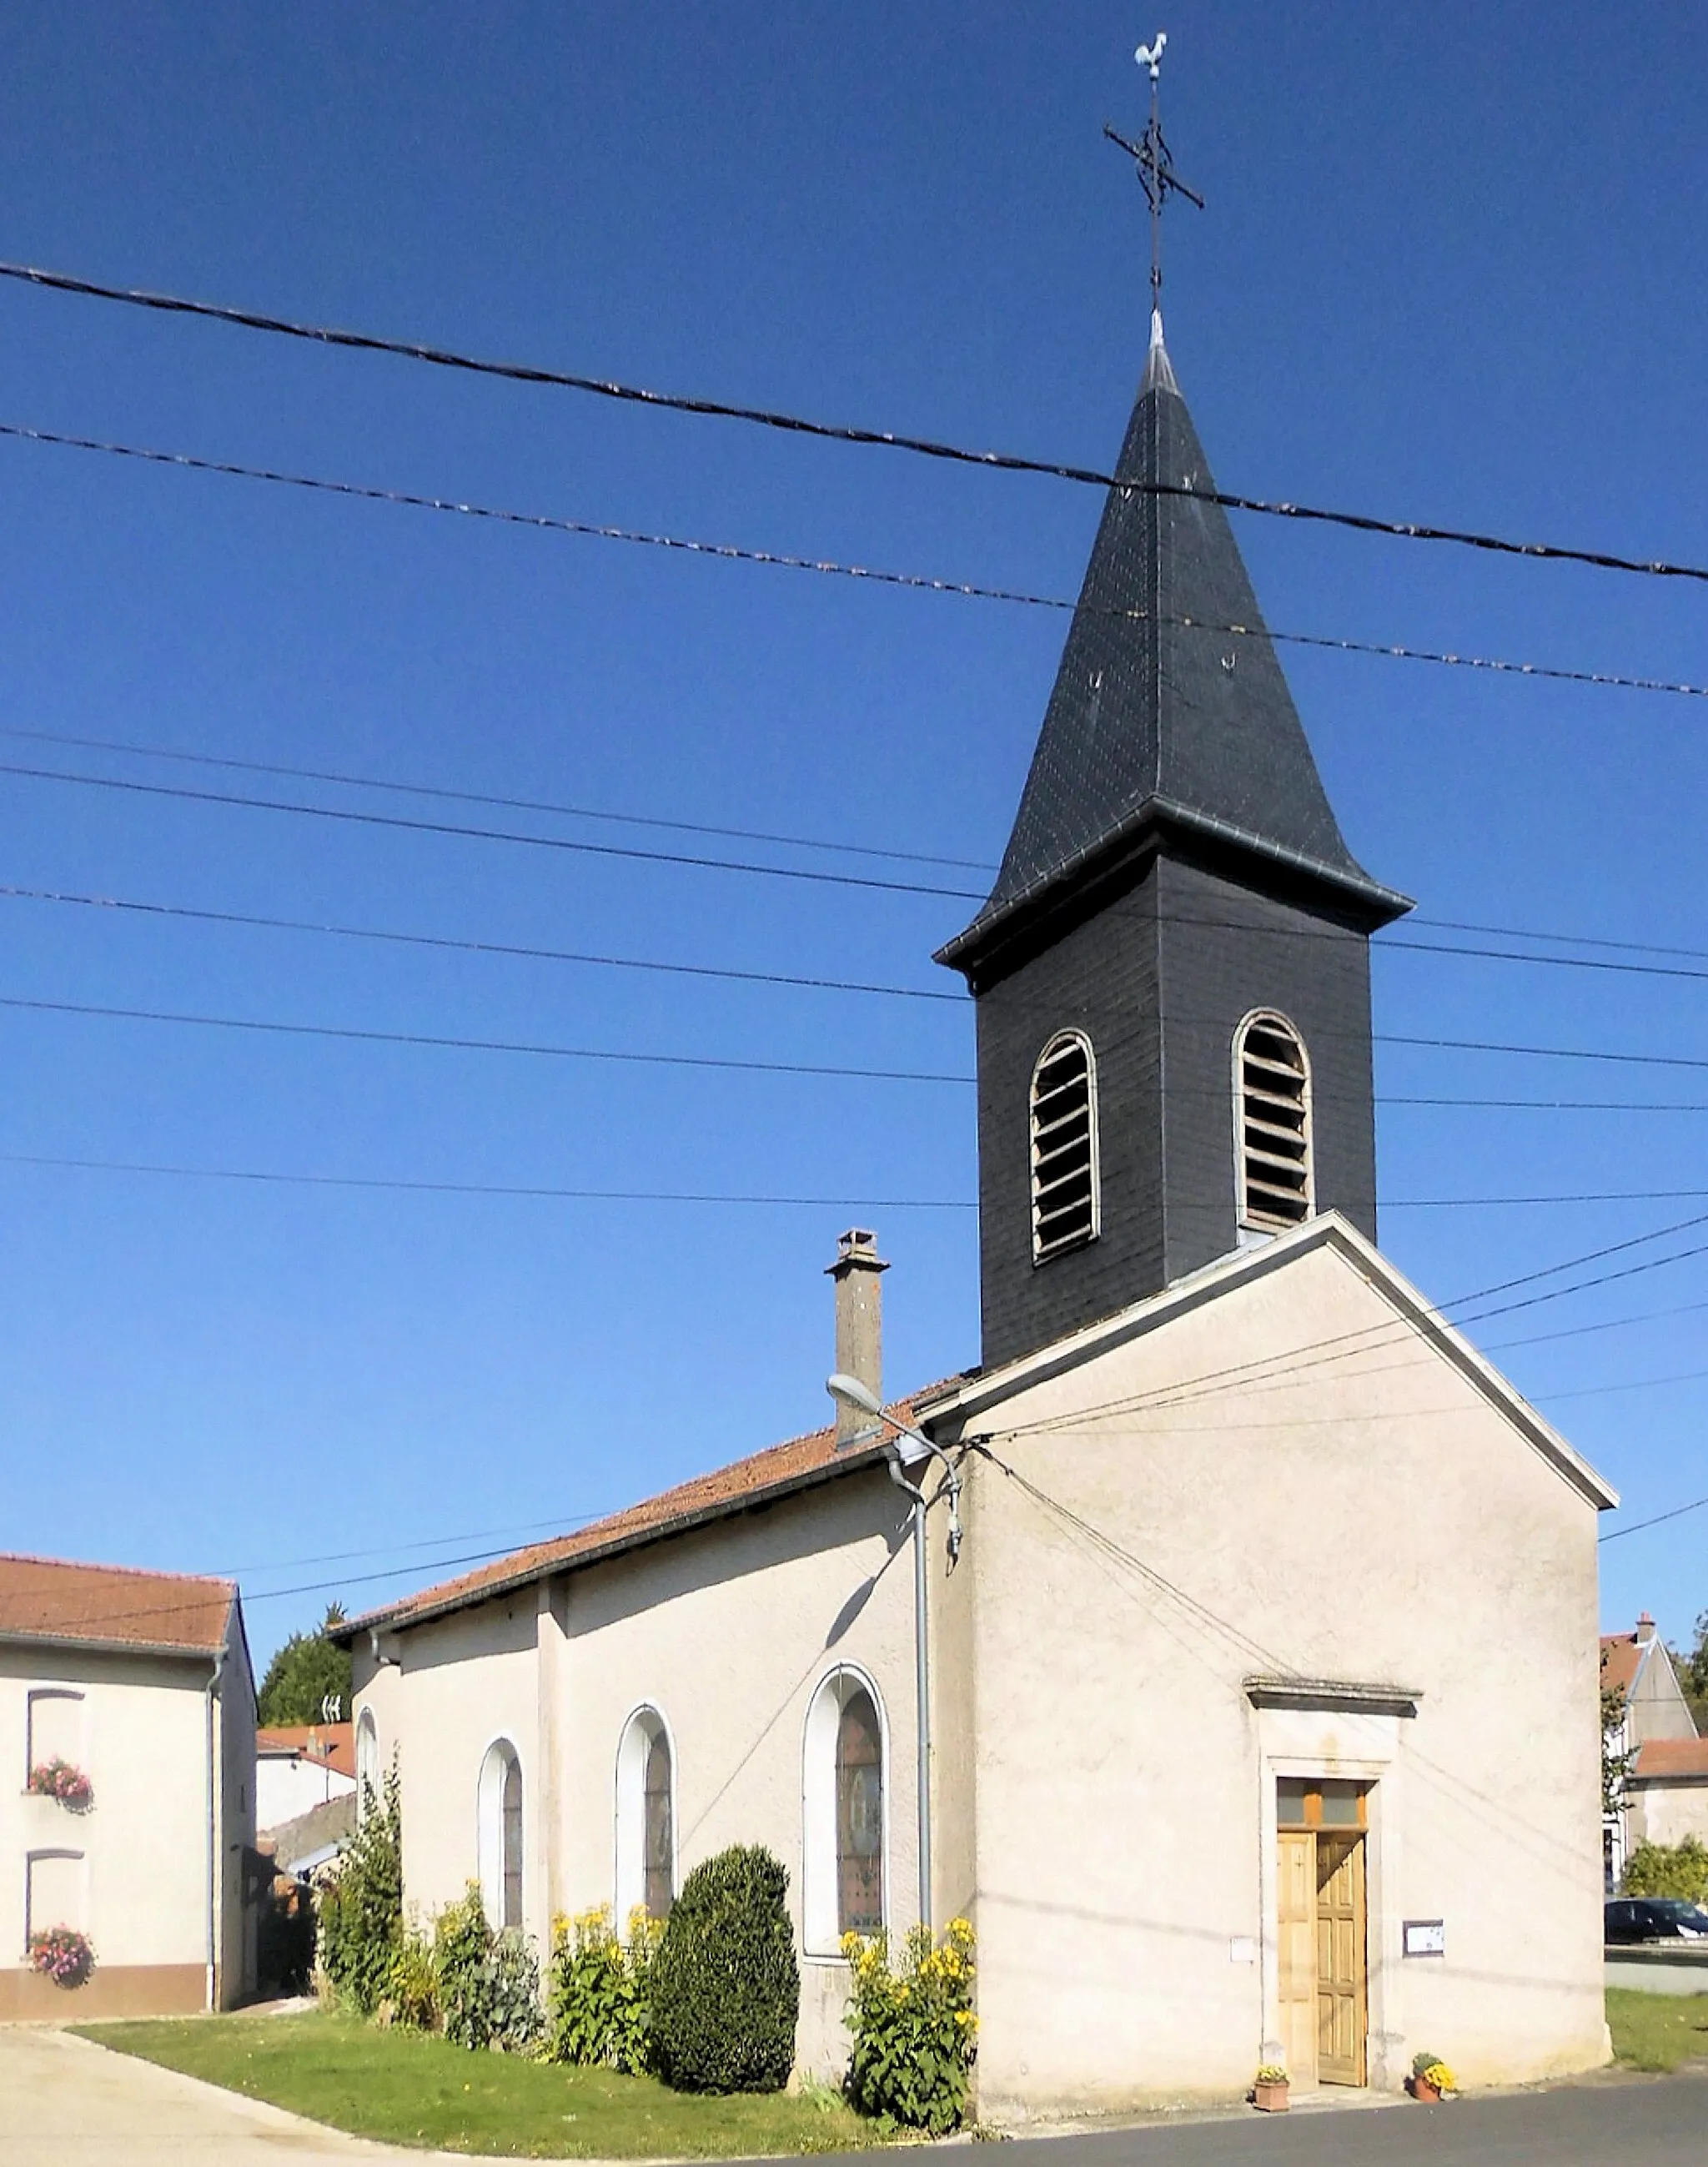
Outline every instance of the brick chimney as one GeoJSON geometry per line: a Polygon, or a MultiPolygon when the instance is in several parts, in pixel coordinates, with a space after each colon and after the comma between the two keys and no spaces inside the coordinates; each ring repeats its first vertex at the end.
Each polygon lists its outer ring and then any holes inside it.
{"type": "MultiPolygon", "coordinates": [[[[881,1274],[890,1267],[876,1253],[876,1234],[870,1230],[853,1228],[839,1236],[838,1258],[827,1270],[835,1284],[835,1371],[854,1376],[882,1399],[881,1274]]],[[[873,1418],[839,1401],[836,1408],[836,1441],[838,1447],[874,1431],[873,1418]]]]}
{"type": "Polygon", "coordinates": [[[1640,1614],[1637,1626],[1636,1637],[1639,1645],[1652,1640],[1656,1635],[1655,1622],[1650,1613],[1645,1611],[1640,1614]]]}

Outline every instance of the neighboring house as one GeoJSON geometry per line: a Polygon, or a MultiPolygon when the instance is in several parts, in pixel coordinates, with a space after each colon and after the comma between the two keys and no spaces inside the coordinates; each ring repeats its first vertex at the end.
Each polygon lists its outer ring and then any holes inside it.
{"type": "Polygon", "coordinates": [[[273,1862],[277,1873],[301,1880],[331,1863],[356,1827],[357,1801],[353,1788],[262,1834],[259,1846],[273,1862]]]}
{"type": "Polygon", "coordinates": [[[1602,1636],[1601,1683],[1622,1695],[1622,1724],[1608,1739],[1610,1751],[1631,1757],[1620,1807],[1604,1821],[1606,1887],[1617,1888],[1631,1852],[1645,1841],[1673,1846],[1690,1836],[1708,1842],[1708,1739],[1700,1738],[1671,1656],[1647,1611],[1632,1633],[1602,1636]]]}
{"type": "Polygon", "coordinates": [[[0,2019],[183,2013],[230,2005],[254,1985],[254,1921],[245,1898],[253,1873],[255,1693],[237,1588],[232,1582],[10,1555],[0,1557],[0,1736],[14,1771],[0,1797],[0,2019]],[[93,1942],[96,1966],[85,1984],[71,1991],[33,1972],[26,1959],[31,1934],[68,1926],[93,1942]],[[87,1777],[90,1799],[79,1809],[30,1791],[31,1772],[57,1759],[87,1777]]]}
{"type": "Polygon", "coordinates": [[[256,1825],[264,1833],[331,1799],[355,1794],[354,1725],[344,1722],[301,1726],[262,1727],[256,1733],[256,1825]]]}
{"type": "MultiPolygon", "coordinates": [[[[1422,2048],[1477,2085],[1552,2077],[1605,2060],[1596,1751],[1598,1517],[1614,1493],[1378,1249],[1368,937],[1409,907],[1360,867],[1341,838],[1155,325],[1128,435],[1014,828],[990,902],[940,957],[966,975],[977,1013],[982,1366],[911,1396],[897,1412],[929,1441],[880,1436],[856,1412],[621,1513],[333,1629],[354,1655],[358,1770],[399,1770],[407,1900],[429,1914],[478,1876],[491,1918],[546,1940],[553,1915],[600,1902],[665,1913],[693,1864],[732,1841],[764,1843],[785,1862],[803,1985],[797,2058],[828,2075],[846,2062],[844,1933],[969,1916],[977,1930],[980,2111],[1013,2117],[1239,2092],[1262,2059],[1285,2059],[1294,2080],[1397,2090],[1422,2048]]],[[[850,1231],[836,1260],[836,1369],[879,1391],[880,1260],[870,1232],[850,1231]]]]}

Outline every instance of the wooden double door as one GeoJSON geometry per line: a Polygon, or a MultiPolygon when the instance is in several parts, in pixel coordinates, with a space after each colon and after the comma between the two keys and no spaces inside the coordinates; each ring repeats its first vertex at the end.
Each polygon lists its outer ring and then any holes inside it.
{"type": "Polygon", "coordinates": [[[1279,1831],[1278,1937],[1280,2024],[1288,2069],[1296,2084],[1319,2082],[1358,2085],[1366,2083],[1367,1981],[1365,1835],[1362,1830],[1308,1828],[1279,1831]]]}

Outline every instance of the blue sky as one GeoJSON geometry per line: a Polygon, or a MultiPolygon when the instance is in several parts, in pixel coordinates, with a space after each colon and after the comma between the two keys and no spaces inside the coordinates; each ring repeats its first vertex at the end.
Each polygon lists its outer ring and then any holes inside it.
{"type": "MultiPolygon", "coordinates": [[[[1157,22],[1110,6],[687,5],[13,12],[0,82],[0,256],[462,348],[1097,466],[1117,452],[1143,353],[1145,246],[1136,188],[1099,129],[1143,122],[1133,47],[1157,22]]],[[[823,1418],[833,1238],[853,1211],[548,1201],[197,1179],[0,1162],[0,1544],[51,1553],[241,1572],[261,1651],[338,1592],[355,1608],[458,1556],[595,1513],[823,1418]]],[[[0,440],[7,728],[988,861],[1006,836],[1066,628],[1059,615],[526,532],[0,440]]],[[[1166,9],[1169,135],[1208,208],[1171,220],[1169,347],[1222,487],[1692,562],[1707,560],[1700,10],[1543,6],[1182,4],[1166,9]]],[[[1098,514],[1096,495],[155,317],[0,282],[0,421],[688,536],[1071,596],[1098,514]]],[[[413,1180],[925,1200],[972,1196],[972,1094],[964,1087],[676,1069],[278,1036],[0,1007],[0,1150],[26,1157],[413,1180]]],[[[0,773],[0,887],[953,991],[928,959],[966,903],[393,832],[0,773]]],[[[1708,702],[1289,649],[1287,666],[1352,849],[1437,921],[1705,948],[1708,702]]],[[[965,1007],[421,950],[3,897],[0,993],[19,999],[715,1057],[967,1073],[965,1007]]],[[[1704,1116],[1404,1106],[1414,1096],[1708,1101],[1708,1073],[1380,1046],[1383,1245],[1441,1299],[1707,1211],[1704,1116]],[[1417,1199],[1657,1190],[1647,1202],[1420,1209],[1417,1199]]],[[[1703,588],[1242,518],[1237,530],[1273,626],[1641,676],[1708,681],[1703,588]]],[[[1491,1323],[1498,1359],[1625,1493],[1619,1526],[1708,1492],[1708,1254],[1491,1323]]],[[[1388,951],[1375,971],[1378,1031],[1708,1059],[1708,982],[1388,951]]],[[[967,1209],[884,1209],[889,1378],[902,1387],[976,1359],[976,1227],[967,1209]]],[[[1650,1608],[1675,1638],[1708,1602],[1703,1513],[1607,1546],[1605,1620],[1650,1608]]],[[[0,764],[253,792],[263,779],[9,734],[0,764]]],[[[408,815],[422,806],[347,787],[272,784],[274,794],[408,815]]],[[[665,833],[540,815],[538,833],[668,847],[665,833]]],[[[867,861],[873,874],[976,889],[979,872],[867,861]]],[[[861,870],[863,861],[778,849],[772,862],[861,870]]]]}

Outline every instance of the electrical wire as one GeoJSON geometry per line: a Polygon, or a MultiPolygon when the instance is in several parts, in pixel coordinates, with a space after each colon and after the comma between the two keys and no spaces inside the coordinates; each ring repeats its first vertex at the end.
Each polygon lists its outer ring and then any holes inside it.
{"type": "Polygon", "coordinates": [[[474,940],[212,909],[87,893],[0,885],[0,898],[81,906],[103,911],[251,929],[295,932],[446,951],[706,978],[716,981],[888,997],[967,1006],[968,997],[960,992],[629,956],[474,940]]]}
{"type": "MultiPolygon", "coordinates": [[[[921,1000],[968,1009],[970,998],[962,992],[699,964],[475,940],[164,903],[124,898],[0,884],[0,900],[21,900],[80,907],[157,919],[291,932],[515,960],[539,961],[711,979],[716,981],[921,1000]]],[[[1413,1048],[1641,1066],[1708,1070],[1708,1057],[1642,1053],[1608,1048],[1574,1048],[1377,1031],[1372,1042],[1413,1048]]],[[[1317,1037],[1360,1038],[1362,1033],[1318,1031],[1317,1037]]],[[[1222,922],[1197,918],[1170,921],[1214,925],[1222,922]]],[[[1214,1022],[1214,1019],[1180,1017],[1176,1021],[1214,1022]]]]}
{"type": "Polygon", "coordinates": [[[1604,1544],[1652,1528],[1708,1507],[1708,1497],[1705,1497],[1621,1529],[1611,1530],[1601,1535],[1599,1539],[1604,1544]]]}
{"type": "Polygon", "coordinates": [[[846,1079],[969,1086],[976,1079],[965,1074],[773,1061],[755,1058],[603,1049],[528,1041],[479,1039],[360,1027],[301,1023],[0,994],[0,1008],[25,1011],[365,1043],[584,1061],[846,1079]]]}
{"type": "MultiPolygon", "coordinates": [[[[398,506],[440,512],[516,527],[660,548],[702,557],[854,580],[877,585],[1061,612],[1084,608],[1097,615],[1330,651],[1600,687],[1697,698],[1708,697],[1708,686],[1670,681],[1276,628],[1264,625],[1096,606],[1066,597],[629,528],[289,472],[0,422],[0,437],[398,506]]],[[[1162,490],[1161,493],[1203,496],[1203,491],[1162,490]]]]}
{"type": "Polygon", "coordinates": [[[0,724],[0,738],[110,752],[208,768],[324,783],[419,797],[832,853],[991,873],[997,870],[994,863],[885,846],[785,834],[597,808],[547,799],[524,797],[148,745],[132,740],[87,736],[0,724]]]}
{"type": "Polygon", "coordinates": [[[595,1201],[859,1211],[976,1211],[977,1201],[970,1199],[775,1195],[562,1186],[297,1173],[0,1151],[0,1164],[246,1184],[523,1200],[595,1201]]]}
{"type": "Polygon", "coordinates": [[[0,775],[171,800],[273,812],[363,827],[518,845],[597,857],[747,874],[794,882],[983,903],[984,892],[807,868],[789,867],[418,819],[357,808],[332,807],[122,778],[42,769],[15,763],[0,763],[0,775]]]}
{"type": "Polygon", "coordinates": [[[890,431],[822,421],[785,412],[652,389],[548,367],[487,358],[421,342],[285,318],[271,314],[137,288],[117,286],[22,263],[0,262],[0,277],[57,292],[219,323],[336,348],[389,355],[447,369],[593,395],[601,398],[701,417],[728,419],[799,436],[900,451],[937,460],[1163,496],[1187,496],[1251,513],[1340,527],[1362,532],[1461,546],[1496,554],[1563,562],[1648,576],[1708,581],[1708,568],[1508,538],[1277,501],[1125,478],[1077,465],[964,447],[890,431]]]}

